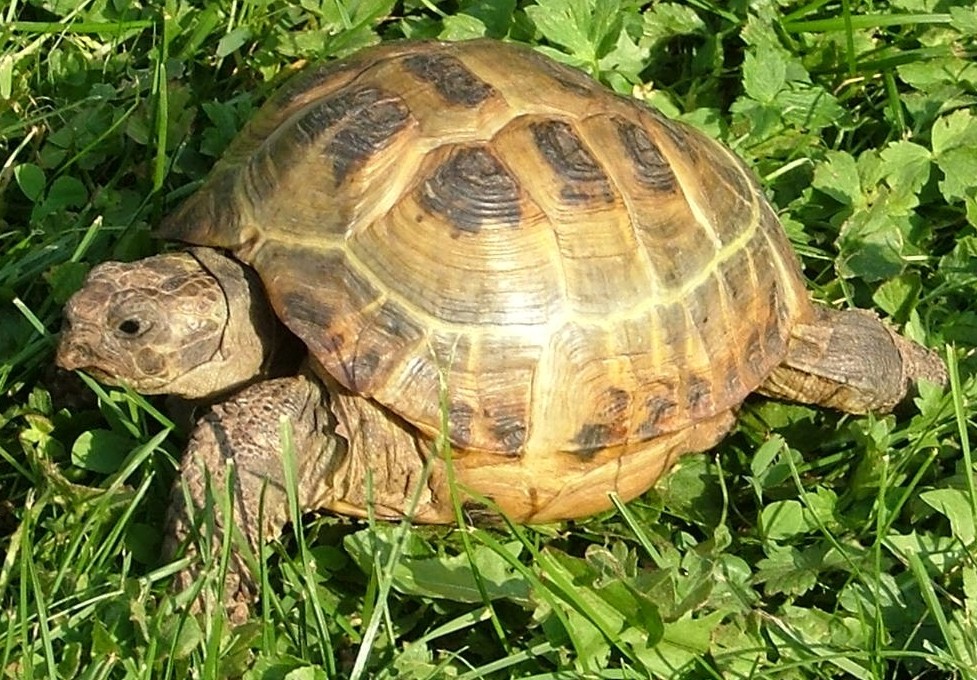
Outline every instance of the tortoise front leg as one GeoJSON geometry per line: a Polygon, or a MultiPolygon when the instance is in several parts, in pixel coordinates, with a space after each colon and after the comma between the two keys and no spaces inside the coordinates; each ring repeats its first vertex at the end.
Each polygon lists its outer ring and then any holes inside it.
{"type": "MultiPolygon", "coordinates": [[[[185,544],[187,554],[196,558],[199,544],[194,535],[209,536],[213,558],[217,559],[228,522],[221,511],[229,504],[233,523],[255,554],[259,554],[261,540],[278,536],[289,517],[287,489],[281,441],[281,420],[286,417],[292,426],[299,512],[310,510],[333,474],[340,442],[335,436],[325,393],[319,381],[299,376],[257,383],[215,407],[198,422],[185,454],[167,517],[164,556],[172,559],[185,544]],[[230,496],[227,500],[229,470],[232,470],[230,496]]],[[[256,580],[234,545],[224,586],[225,605],[232,621],[244,621],[257,593],[256,580]]],[[[202,562],[195,558],[191,566],[176,576],[175,586],[183,591],[201,576],[202,562]]]]}

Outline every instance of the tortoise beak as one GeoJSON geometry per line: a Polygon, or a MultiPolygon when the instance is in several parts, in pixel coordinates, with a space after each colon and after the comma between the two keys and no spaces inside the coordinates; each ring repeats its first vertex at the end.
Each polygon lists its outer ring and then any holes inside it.
{"type": "Polygon", "coordinates": [[[73,325],[66,321],[62,329],[61,338],[56,353],[55,361],[58,366],[66,370],[90,369],[92,365],[97,359],[91,348],[97,345],[98,336],[94,329],[83,326],[73,325]]]}

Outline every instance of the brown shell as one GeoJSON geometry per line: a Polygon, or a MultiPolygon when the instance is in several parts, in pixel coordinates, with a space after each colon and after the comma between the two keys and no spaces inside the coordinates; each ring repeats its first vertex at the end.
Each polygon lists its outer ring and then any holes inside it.
{"type": "Polygon", "coordinates": [[[566,450],[588,461],[598,450],[635,444],[715,417],[736,407],[784,357],[790,327],[811,311],[798,268],[780,225],[748,172],[732,153],[706,136],[635,101],[614,94],[581,73],[520,46],[483,40],[457,43],[409,42],[384,45],[304,73],[277,93],[236,141],[205,186],[162,228],[165,236],[228,249],[260,272],[275,310],[337,382],[394,410],[429,435],[442,429],[442,412],[456,449],[508,456],[566,450]]]}

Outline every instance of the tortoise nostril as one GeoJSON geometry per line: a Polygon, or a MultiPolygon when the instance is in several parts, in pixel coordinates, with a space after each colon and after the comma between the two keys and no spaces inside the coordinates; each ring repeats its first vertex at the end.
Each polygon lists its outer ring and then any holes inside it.
{"type": "Polygon", "coordinates": [[[66,370],[74,370],[83,367],[87,362],[89,355],[86,346],[71,339],[62,339],[58,346],[55,361],[57,365],[66,370]]]}

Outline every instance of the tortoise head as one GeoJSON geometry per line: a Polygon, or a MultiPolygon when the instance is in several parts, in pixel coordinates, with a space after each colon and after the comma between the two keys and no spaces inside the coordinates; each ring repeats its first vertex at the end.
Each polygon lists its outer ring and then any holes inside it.
{"type": "Polygon", "coordinates": [[[126,384],[145,394],[173,394],[189,398],[209,397],[248,382],[260,373],[269,352],[271,316],[259,287],[241,265],[208,249],[195,249],[190,252],[170,253],[130,263],[107,262],[92,269],[82,289],[67,302],[63,329],[56,362],[67,370],[80,369],[109,384],[126,384]]]}

